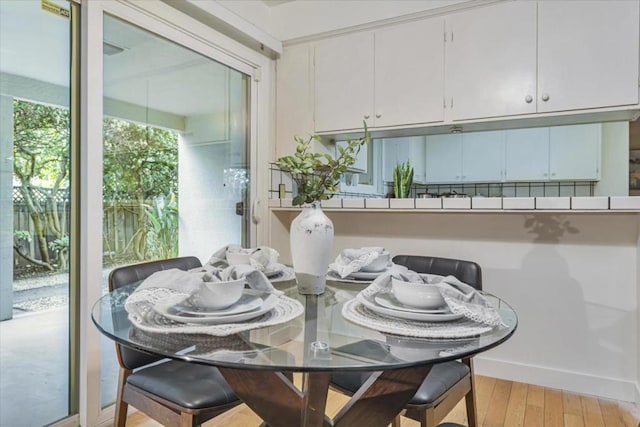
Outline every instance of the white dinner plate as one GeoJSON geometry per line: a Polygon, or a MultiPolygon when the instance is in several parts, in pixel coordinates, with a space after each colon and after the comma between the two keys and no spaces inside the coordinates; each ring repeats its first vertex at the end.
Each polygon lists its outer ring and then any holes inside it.
{"type": "Polygon", "coordinates": [[[258,293],[255,291],[247,289],[243,293],[257,296],[262,301],[260,308],[251,311],[223,316],[202,314],[187,313],[177,308],[176,307],[176,298],[169,298],[155,305],[154,310],[169,319],[180,322],[187,323],[207,324],[212,325],[228,323],[234,323],[252,319],[266,313],[275,307],[280,296],[270,293],[258,293]]]}
{"type": "Polygon", "coordinates": [[[439,308],[433,309],[423,309],[407,306],[399,302],[392,294],[388,293],[379,293],[374,296],[374,302],[383,307],[390,308],[388,309],[398,310],[416,313],[439,314],[446,313],[450,313],[449,307],[444,306],[439,308]]]}
{"type": "Polygon", "coordinates": [[[409,320],[435,322],[440,322],[456,320],[462,318],[463,314],[454,314],[450,312],[442,313],[419,313],[392,309],[378,305],[375,301],[375,295],[367,297],[360,292],[357,296],[357,299],[369,309],[374,312],[382,316],[409,320]]]}
{"type": "Polygon", "coordinates": [[[345,278],[341,278],[335,271],[329,271],[326,276],[327,280],[342,282],[349,283],[355,283],[362,284],[366,285],[372,282],[372,279],[358,279],[352,278],[349,276],[345,278]]]}
{"type": "Polygon", "coordinates": [[[181,303],[175,304],[173,308],[187,314],[191,314],[213,316],[225,316],[242,313],[258,309],[262,306],[263,301],[260,297],[246,293],[243,293],[239,301],[228,307],[223,309],[218,309],[196,306],[189,302],[189,298],[181,303]]]}
{"type": "Polygon", "coordinates": [[[370,272],[358,271],[354,272],[347,276],[347,278],[349,278],[359,280],[374,280],[379,276],[386,273],[389,269],[390,267],[387,268],[381,271],[375,272],[370,272]]]}

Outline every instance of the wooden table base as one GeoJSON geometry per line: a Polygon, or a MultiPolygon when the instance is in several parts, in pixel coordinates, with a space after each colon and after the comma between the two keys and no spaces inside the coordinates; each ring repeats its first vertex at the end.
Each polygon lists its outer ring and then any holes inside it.
{"type": "Polygon", "coordinates": [[[325,412],[330,376],[329,372],[311,372],[303,374],[303,384],[302,391],[296,388],[290,379],[281,372],[220,368],[219,370],[236,393],[247,405],[271,427],[320,427],[328,425],[338,427],[384,427],[389,425],[394,418],[412,398],[430,371],[430,365],[377,372],[371,376],[332,420],[325,416],[325,412]]]}

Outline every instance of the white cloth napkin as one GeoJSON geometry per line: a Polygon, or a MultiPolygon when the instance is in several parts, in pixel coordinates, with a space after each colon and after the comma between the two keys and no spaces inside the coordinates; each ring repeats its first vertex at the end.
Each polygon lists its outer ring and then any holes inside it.
{"type": "Polygon", "coordinates": [[[248,265],[231,266],[224,268],[219,268],[209,265],[187,271],[176,269],[163,270],[152,274],[128,297],[125,303],[125,310],[131,315],[143,318],[156,304],[161,303],[168,298],[175,299],[175,304],[185,300],[198,290],[203,282],[236,280],[245,277],[250,288],[263,292],[268,292],[278,295],[283,295],[282,291],[276,290],[268,279],[263,273],[248,265]],[[175,295],[183,295],[184,299],[177,300],[175,295]]]}
{"type": "Polygon", "coordinates": [[[383,253],[384,249],[383,247],[360,247],[362,248],[346,249],[342,250],[333,263],[329,264],[329,269],[344,279],[351,274],[361,270],[364,266],[368,265],[376,259],[383,253]]]}
{"type": "Polygon", "coordinates": [[[419,274],[413,271],[400,269],[395,266],[386,273],[375,279],[368,287],[360,292],[370,298],[381,291],[390,292],[392,288],[392,277],[408,282],[437,285],[452,314],[461,314],[465,317],[476,322],[494,326],[501,324],[501,319],[496,309],[490,305],[486,298],[470,285],[462,282],[453,276],[444,276],[428,274],[419,274]]]}
{"type": "Polygon", "coordinates": [[[251,266],[260,271],[268,270],[269,266],[277,262],[280,254],[275,249],[265,246],[260,246],[256,248],[243,248],[239,245],[235,244],[230,244],[219,249],[212,254],[207,263],[214,266],[223,263],[227,264],[226,256],[227,252],[247,253],[250,254],[249,261],[251,266]]]}

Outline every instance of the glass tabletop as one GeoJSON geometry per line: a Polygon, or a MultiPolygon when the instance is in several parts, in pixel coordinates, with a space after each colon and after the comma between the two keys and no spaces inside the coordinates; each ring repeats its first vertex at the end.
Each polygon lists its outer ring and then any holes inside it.
{"type": "Polygon", "coordinates": [[[381,370],[430,364],[456,359],[485,351],[507,340],[517,328],[517,317],[513,309],[501,299],[489,294],[483,294],[500,313],[502,324],[485,333],[468,338],[452,339],[421,339],[387,334],[352,323],[343,317],[341,311],[344,303],[354,298],[366,285],[361,284],[327,281],[326,293],[319,296],[302,295],[297,292],[295,280],[273,284],[288,296],[300,301],[305,307],[304,314],[287,323],[255,329],[224,337],[196,334],[145,332],[132,325],[124,308],[127,297],[137,288],[138,284],[126,286],[103,296],[92,308],[92,320],[102,333],[124,346],[178,360],[234,368],[305,372],[320,371],[343,371],[381,370]]]}

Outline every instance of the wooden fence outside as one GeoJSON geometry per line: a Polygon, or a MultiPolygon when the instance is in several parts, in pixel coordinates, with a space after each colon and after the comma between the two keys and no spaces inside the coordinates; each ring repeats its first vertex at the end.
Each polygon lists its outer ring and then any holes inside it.
{"type": "MultiPolygon", "coordinates": [[[[114,205],[105,205],[103,212],[103,256],[119,256],[124,255],[131,249],[126,246],[138,229],[140,217],[143,213],[136,202],[120,202],[114,205]]],[[[21,249],[35,259],[41,259],[40,252],[35,239],[35,230],[26,205],[18,191],[14,190],[13,217],[14,231],[27,231],[32,237],[30,243],[24,240],[20,241],[21,249]]],[[[61,220],[66,224],[63,228],[68,229],[70,218],[69,202],[63,193],[61,200],[57,200],[57,210],[61,220]]],[[[29,264],[27,260],[19,256],[14,256],[14,266],[29,264]]],[[[48,241],[55,240],[54,236],[47,236],[48,241]]],[[[50,256],[54,255],[52,250],[50,256]]]]}

